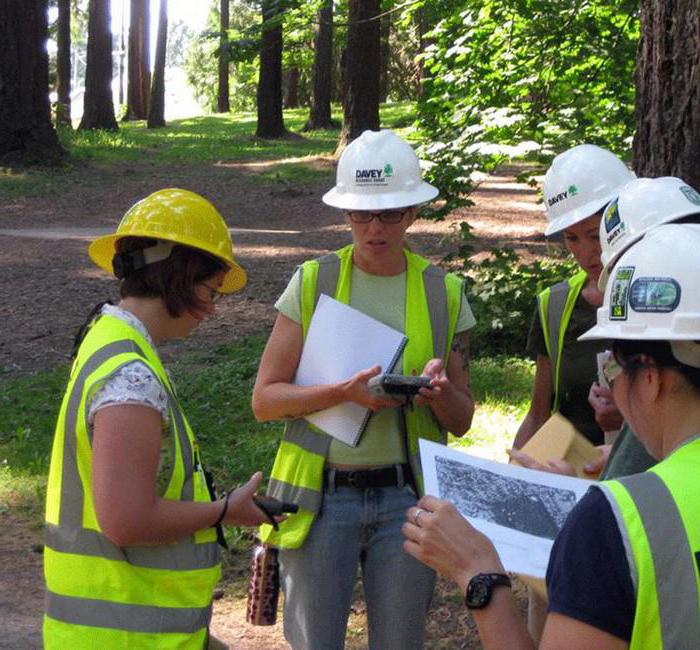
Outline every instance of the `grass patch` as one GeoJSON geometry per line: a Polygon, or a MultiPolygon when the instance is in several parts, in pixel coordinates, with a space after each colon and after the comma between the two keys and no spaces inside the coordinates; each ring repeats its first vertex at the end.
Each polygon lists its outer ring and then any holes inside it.
{"type": "MultiPolygon", "coordinates": [[[[243,483],[258,469],[269,476],[283,427],[279,422],[258,423],[252,414],[250,398],[265,337],[253,336],[228,345],[187,352],[170,369],[189,420],[201,445],[204,461],[213,472],[221,489],[243,483]]],[[[68,376],[68,368],[63,367],[22,378],[0,381],[0,509],[18,508],[40,517],[43,510],[46,478],[56,418],[68,376]]],[[[518,424],[527,408],[533,372],[532,364],[517,358],[483,358],[473,363],[473,389],[478,403],[473,427],[464,440],[453,441],[457,446],[469,446],[489,444],[502,448],[509,446],[518,424]]],[[[234,543],[246,535],[235,529],[229,529],[234,543]]]]}

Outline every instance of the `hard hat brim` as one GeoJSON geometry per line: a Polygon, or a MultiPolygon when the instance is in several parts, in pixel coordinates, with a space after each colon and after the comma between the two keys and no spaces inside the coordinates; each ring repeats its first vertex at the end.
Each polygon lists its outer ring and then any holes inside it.
{"type": "Polygon", "coordinates": [[[558,233],[592,216],[602,209],[618,194],[614,192],[604,198],[591,201],[551,221],[546,228],[544,232],[545,236],[550,236],[558,233]]]}
{"type": "MultiPolygon", "coordinates": [[[[147,232],[140,233],[136,232],[130,232],[126,234],[113,234],[100,237],[91,242],[88,248],[88,253],[92,261],[101,269],[114,276],[114,271],[112,262],[115,254],[117,241],[125,237],[148,237],[153,239],[153,233],[147,232]]],[[[243,288],[247,282],[247,275],[244,269],[233,260],[216,255],[205,249],[194,246],[190,247],[216,258],[227,266],[228,270],[225,274],[221,286],[218,290],[222,293],[233,293],[243,288]]],[[[185,245],[175,239],[160,236],[156,239],[174,242],[181,245],[185,245]]]]}
{"type": "Polygon", "coordinates": [[[372,187],[367,187],[362,194],[340,191],[335,187],[324,194],[322,200],[326,205],[345,210],[387,210],[414,206],[429,202],[436,198],[439,193],[437,188],[423,181],[418,187],[409,191],[382,193],[383,188],[377,188],[375,193],[372,187]]]}

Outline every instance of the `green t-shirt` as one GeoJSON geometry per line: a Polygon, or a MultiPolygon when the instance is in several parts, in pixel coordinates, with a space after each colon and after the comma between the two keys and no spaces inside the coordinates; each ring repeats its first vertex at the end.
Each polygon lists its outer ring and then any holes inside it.
{"type": "Polygon", "coordinates": [[[649,454],[626,422],[625,422],[612,448],[608,461],[599,478],[601,480],[614,479],[643,472],[659,462],[649,454]]]}
{"type": "MultiPolygon", "coordinates": [[[[373,413],[357,446],[351,447],[335,439],[332,440],[327,460],[330,464],[364,466],[387,465],[407,462],[402,440],[400,409],[386,409],[373,413]]],[[[353,265],[351,281],[350,306],[399,331],[404,333],[406,282],[406,273],[390,276],[379,276],[363,272],[353,265]]],[[[277,310],[291,320],[301,324],[301,274],[298,269],[274,306],[277,310]]],[[[474,327],[475,321],[467,300],[463,300],[455,332],[462,332],[474,327]]],[[[395,366],[398,372],[402,372],[403,362],[400,357],[395,366]]],[[[419,375],[424,368],[411,369],[419,375]]]]}
{"type": "MultiPolygon", "coordinates": [[[[585,436],[595,445],[604,444],[603,432],[596,422],[594,412],[588,401],[588,396],[592,382],[597,381],[597,367],[596,354],[610,348],[610,341],[606,339],[578,341],[578,337],[596,325],[596,308],[589,303],[579,293],[565,333],[560,372],[560,401],[559,412],[570,421],[585,436]]],[[[548,356],[538,310],[536,307],[528,337],[527,352],[534,361],[538,355],[548,356]]],[[[553,343],[557,333],[549,333],[553,343]]]]}

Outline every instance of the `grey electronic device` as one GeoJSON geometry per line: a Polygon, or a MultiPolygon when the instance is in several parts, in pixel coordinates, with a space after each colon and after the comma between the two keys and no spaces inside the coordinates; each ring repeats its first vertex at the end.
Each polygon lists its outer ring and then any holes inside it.
{"type": "Polygon", "coordinates": [[[429,377],[384,373],[371,378],[368,382],[368,389],[375,395],[381,397],[388,397],[409,403],[416,394],[418,394],[420,388],[429,387],[431,381],[429,377]]]}

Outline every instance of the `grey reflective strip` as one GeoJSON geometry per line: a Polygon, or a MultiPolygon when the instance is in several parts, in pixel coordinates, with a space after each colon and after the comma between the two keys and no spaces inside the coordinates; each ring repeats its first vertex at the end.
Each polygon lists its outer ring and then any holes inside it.
{"type": "Polygon", "coordinates": [[[335,297],[340,270],[340,259],[336,253],[330,253],[318,259],[319,266],[318,271],[315,297],[314,302],[315,307],[321,294],[325,294],[331,297],[335,297]]]}
{"type": "Polygon", "coordinates": [[[449,352],[448,347],[450,343],[447,339],[449,328],[449,313],[445,280],[446,273],[443,269],[430,265],[423,272],[423,280],[428,306],[428,310],[431,321],[434,357],[439,358],[446,358],[449,352]]]}
{"type": "Polygon", "coordinates": [[[698,588],[694,555],[689,544],[685,527],[674,498],[662,479],[652,471],[619,479],[634,501],[644,527],[651,552],[655,575],[663,648],[697,648],[700,638],[700,613],[698,609],[698,588]]]}
{"type": "Polygon", "coordinates": [[[294,444],[309,452],[326,457],[331,441],[330,435],[312,430],[305,419],[298,418],[288,422],[284,434],[284,440],[294,444]]]}
{"type": "Polygon", "coordinates": [[[46,613],[49,617],[70,624],[113,629],[139,633],[194,633],[208,626],[211,616],[211,605],[204,608],[175,608],[125,604],[93,599],[78,598],[60,595],[47,590],[46,599],[46,613]]]}
{"type": "Polygon", "coordinates": [[[113,342],[98,350],[83,364],[75,381],[67,405],[63,427],[64,431],[64,438],[61,487],[60,524],[78,528],[82,527],[84,493],[78,470],[77,459],[77,443],[76,432],[85,383],[88,377],[104,363],[111,358],[119,354],[134,353],[145,356],[141,349],[130,338],[113,342]]]}
{"type": "Polygon", "coordinates": [[[184,501],[192,501],[194,497],[193,479],[194,471],[191,445],[187,432],[185,421],[177,399],[169,387],[165,386],[165,389],[169,396],[171,416],[174,418],[173,422],[175,429],[175,434],[179,439],[181,452],[181,456],[183,463],[185,480],[182,487],[180,499],[184,501]]]}
{"type": "Polygon", "coordinates": [[[637,568],[629,537],[626,533],[626,526],[624,516],[616,499],[611,490],[603,483],[597,485],[607,499],[610,505],[617,524],[620,531],[628,565],[630,570],[630,574],[634,590],[636,595],[638,591],[639,581],[637,568]]]}
{"type": "Polygon", "coordinates": [[[295,503],[301,508],[315,513],[319,511],[322,500],[322,493],[318,491],[293,485],[276,479],[270,478],[268,485],[267,494],[279,500],[295,503]]]}
{"type": "Polygon", "coordinates": [[[547,321],[546,326],[548,330],[548,338],[550,346],[549,354],[552,365],[553,374],[555,374],[557,364],[559,363],[559,331],[567,298],[570,290],[570,285],[566,280],[555,285],[551,288],[550,293],[547,310],[547,321]]]}
{"type": "Polygon", "coordinates": [[[68,529],[49,524],[46,528],[45,542],[47,547],[57,552],[104,558],[109,560],[126,562],[135,567],[182,571],[206,569],[216,566],[219,561],[218,548],[215,542],[194,544],[189,537],[186,541],[152,547],[141,546],[127,547],[117,547],[98,531],[86,529],[68,529]]]}

